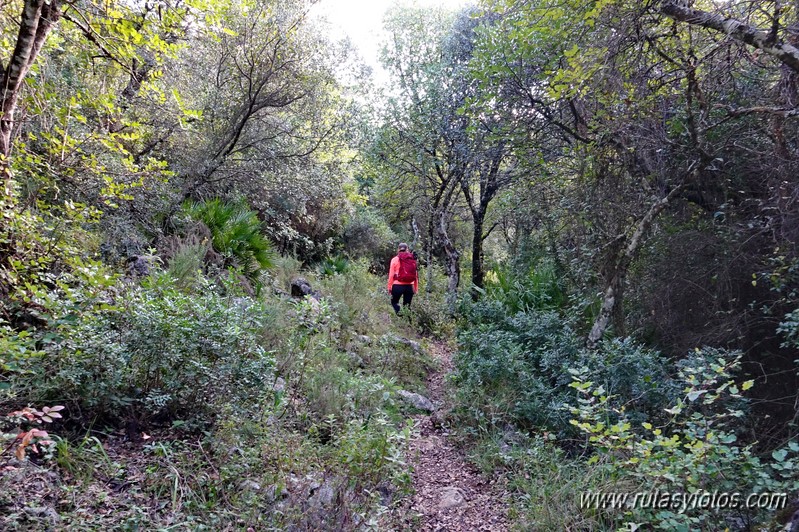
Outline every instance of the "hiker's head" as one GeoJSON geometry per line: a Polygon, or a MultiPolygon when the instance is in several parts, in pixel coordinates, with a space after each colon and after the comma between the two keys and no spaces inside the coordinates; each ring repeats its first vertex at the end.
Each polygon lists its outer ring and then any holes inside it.
{"type": "Polygon", "coordinates": [[[408,250],[408,244],[406,243],[400,243],[398,246],[398,252],[407,252],[408,250]]]}

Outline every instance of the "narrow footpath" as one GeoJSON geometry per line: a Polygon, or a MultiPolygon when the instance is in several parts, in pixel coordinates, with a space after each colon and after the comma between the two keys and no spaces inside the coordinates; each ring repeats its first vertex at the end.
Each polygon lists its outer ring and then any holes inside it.
{"type": "MultiPolygon", "coordinates": [[[[425,531],[507,531],[508,527],[506,493],[499,482],[487,478],[466,460],[461,452],[448,441],[448,430],[441,422],[436,411],[431,415],[418,415],[414,417],[419,436],[410,443],[409,460],[413,468],[413,484],[415,492],[410,514],[418,517],[414,529],[425,531]]],[[[439,363],[439,368],[428,377],[429,398],[440,411],[446,400],[446,375],[452,370],[451,351],[443,342],[432,345],[432,355],[439,363]]]]}

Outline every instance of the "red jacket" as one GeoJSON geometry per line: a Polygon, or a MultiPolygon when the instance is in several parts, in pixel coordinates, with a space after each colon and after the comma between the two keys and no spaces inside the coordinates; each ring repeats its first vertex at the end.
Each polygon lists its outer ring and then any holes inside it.
{"type": "Polygon", "coordinates": [[[394,256],[391,261],[389,270],[387,288],[390,293],[393,285],[393,284],[404,285],[408,285],[412,284],[414,293],[418,293],[418,272],[417,274],[417,278],[411,283],[397,281],[395,277],[399,272],[400,263],[399,260],[399,256],[394,256]]]}

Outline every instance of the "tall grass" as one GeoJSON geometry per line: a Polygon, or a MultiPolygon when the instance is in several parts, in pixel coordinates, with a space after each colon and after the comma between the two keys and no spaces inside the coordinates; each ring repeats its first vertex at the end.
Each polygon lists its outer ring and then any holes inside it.
{"type": "Polygon", "coordinates": [[[510,313],[533,310],[554,310],[563,309],[568,303],[567,293],[564,282],[559,278],[555,264],[550,260],[541,260],[527,270],[520,272],[509,267],[504,267],[493,270],[488,273],[485,293],[488,298],[502,303],[510,313]]]}

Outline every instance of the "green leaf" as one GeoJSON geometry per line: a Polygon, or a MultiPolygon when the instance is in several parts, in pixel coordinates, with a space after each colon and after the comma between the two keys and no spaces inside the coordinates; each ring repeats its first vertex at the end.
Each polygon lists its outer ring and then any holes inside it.
{"type": "Polygon", "coordinates": [[[693,402],[706,392],[706,390],[693,390],[687,394],[687,398],[692,402],[693,402]]]}

